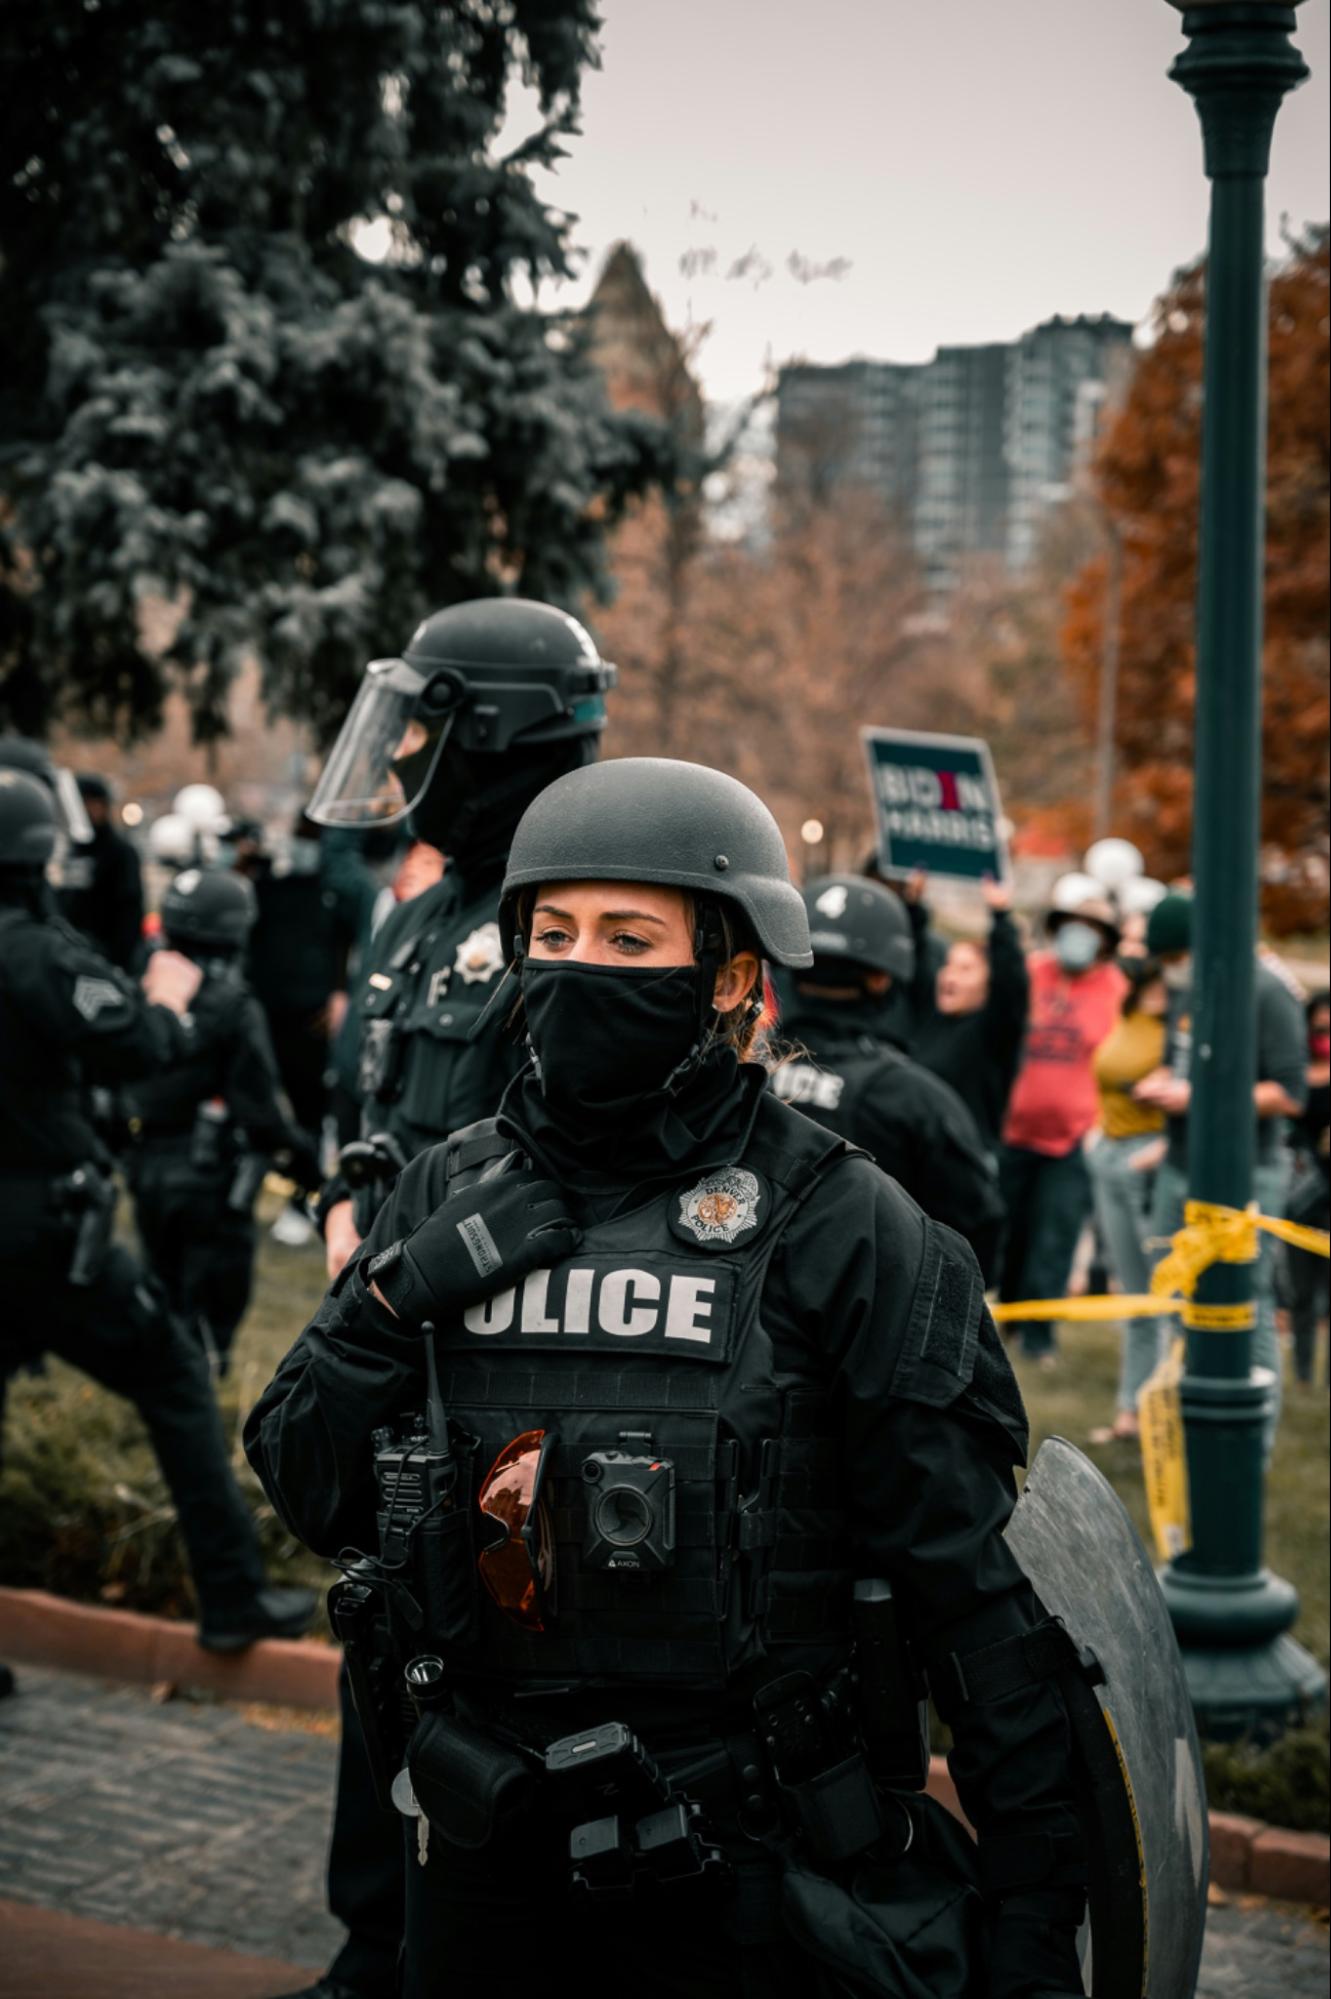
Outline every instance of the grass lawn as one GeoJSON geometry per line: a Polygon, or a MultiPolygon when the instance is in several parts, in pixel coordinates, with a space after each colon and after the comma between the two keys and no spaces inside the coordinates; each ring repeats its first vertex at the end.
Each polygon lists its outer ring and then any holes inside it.
{"type": "MultiPolygon", "coordinates": [[[[52,1362],[46,1374],[10,1383],[4,1469],[0,1473],[0,1580],[167,1614],[191,1615],[191,1597],[165,1489],[132,1411],[71,1370],[52,1362]]],[[[264,1228],[261,1239],[255,1299],[220,1398],[241,1481],[254,1506],[272,1570],[283,1579],[327,1583],[334,1572],[291,1541],[270,1511],[239,1450],[242,1420],[323,1291],[321,1245],[293,1251],[274,1244],[264,1228]]],[[[1329,1657],[1328,1550],[1328,1395],[1289,1388],[1270,1481],[1267,1544],[1270,1566],[1296,1584],[1304,1605],[1296,1635],[1325,1664],[1329,1657]]],[[[1017,1361],[1032,1423],[1034,1447],[1049,1434],[1061,1434],[1088,1451],[1122,1496],[1144,1537],[1147,1529],[1139,1454],[1130,1444],[1089,1445],[1089,1431],[1112,1418],[1119,1338],[1114,1327],[1090,1325],[1063,1328],[1060,1364],[1049,1373],[1017,1361]]],[[[1325,1729],[1311,1751],[1319,1759],[1325,1793],[1325,1729]]],[[[1248,1795],[1225,1789],[1225,1801],[1237,1805],[1248,1795]]],[[[264,1194],[268,1219],[276,1209],[264,1194]]]]}

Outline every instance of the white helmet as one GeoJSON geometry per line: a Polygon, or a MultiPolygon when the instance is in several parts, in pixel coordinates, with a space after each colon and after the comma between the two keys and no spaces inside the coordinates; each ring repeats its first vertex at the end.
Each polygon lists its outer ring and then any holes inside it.
{"type": "Polygon", "coordinates": [[[1141,876],[1144,871],[1143,856],[1137,847],[1126,839],[1110,837],[1096,841],[1088,850],[1084,858],[1084,869],[1102,888],[1114,892],[1121,891],[1128,882],[1141,876]]]}
{"type": "Polygon", "coordinates": [[[1051,893],[1051,907],[1054,912],[1073,913],[1088,901],[1103,899],[1104,891],[1102,884],[1089,874],[1075,871],[1064,874],[1055,881],[1051,893]]]}
{"type": "Polygon", "coordinates": [[[194,867],[215,857],[217,849],[216,836],[210,832],[200,830],[179,812],[171,812],[158,817],[148,829],[147,844],[150,858],[163,867],[177,869],[194,867]]]}
{"type": "Polygon", "coordinates": [[[1144,875],[1139,875],[1125,883],[1119,893],[1118,901],[1124,915],[1146,915],[1169,893],[1166,884],[1144,875]]]}
{"type": "Polygon", "coordinates": [[[223,830],[229,822],[224,797],[214,786],[206,783],[191,783],[180,789],[173,801],[172,812],[200,831],[215,832],[223,830]]]}

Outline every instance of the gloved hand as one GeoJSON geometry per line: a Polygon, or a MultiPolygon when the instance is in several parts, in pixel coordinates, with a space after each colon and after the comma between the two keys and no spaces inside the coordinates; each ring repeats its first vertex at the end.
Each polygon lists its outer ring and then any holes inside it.
{"type": "Polygon", "coordinates": [[[505,1174],[452,1196],[403,1240],[373,1258],[365,1269],[367,1278],[395,1315],[410,1323],[440,1319],[507,1288],[528,1272],[554,1262],[575,1250],[582,1234],[567,1212],[567,1197],[555,1182],[526,1171],[505,1174]]]}
{"type": "Polygon", "coordinates": [[[1073,1890],[1048,1889],[1007,1898],[999,1905],[991,1939],[988,1999],[1084,1999],[1085,1992],[1075,1943],[1085,1909],[1085,1895],[1073,1890]]]}

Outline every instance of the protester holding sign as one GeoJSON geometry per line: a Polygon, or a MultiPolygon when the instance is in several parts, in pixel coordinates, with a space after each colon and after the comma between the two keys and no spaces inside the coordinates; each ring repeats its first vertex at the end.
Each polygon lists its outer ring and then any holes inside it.
{"type": "Polygon", "coordinates": [[[918,1061],[952,1087],[971,1113],[990,1157],[998,1158],[1003,1120],[1018,1064],[1029,1005],[1029,980],[1022,940],[1011,914],[1011,885],[987,879],[981,888],[992,918],[988,945],[964,938],[951,943],[915,1028],[911,1050],[918,1061]]]}
{"type": "MultiPolygon", "coordinates": [[[[1010,1221],[1001,1288],[1003,1301],[1057,1298],[1065,1294],[1079,1235],[1092,1203],[1082,1144],[1098,1119],[1099,1103],[1092,1063],[1095,1052],[1118,1018],[1126,981],[1113,960],[1119,929],[1107,899],[1086,894],[1072,907],[1055,908],[1046,920],[1052,948],[1030,958],[1030,1013],[1025,1044],[1004,1127],[1000,1182],[1010,1221]]],[[[1022,1321],[1018,1327],[1024,1352],[1052,1365],[1055,1342],[1053,1322],[1022,1321]]]]}

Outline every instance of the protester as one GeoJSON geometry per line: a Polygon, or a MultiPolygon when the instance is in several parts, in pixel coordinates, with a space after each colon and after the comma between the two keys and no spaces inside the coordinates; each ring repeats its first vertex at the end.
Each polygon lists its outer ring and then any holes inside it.
{"type": "MultiPolygon", "coordinates": [[[[1151,913],[1148,925],[1148,948],[1161,961],[1170,996],[1165,1062],[1135,1086],[1137,1100],[1165,1111],[1167,1119],[1167,1151],[1155,1177],[1150,1235],[1161,1244],[1182,1226],[1188,1183],[1188,1112],[1191,1094],[1193,901],[1190,894],[1174,893],[1163,899],[1151,913]]],[[[1299,1008],[1283,980],[1259,959],[1256,968],[1257,1079],[1253,1093],[1257,1131],[1252,1191],[1262,1214],[1284,1216],[1292,1166],[1287,1142],[1289,1120],[1299,1117],[1307,1100],[1306,1035],[1299,1008]]],[[[1254,1365],[1272,1370],[1274,1386],[1267,1424],[1268,1451],[1274,1442],[1282,1394],[1280,1355],[1275,1319],[1275,1260],[1271,1238],[1261,1233],[1253,1282],[1256,1322],[1252,1351],[1254,1365]]]]}
{"type": "Polygon", "coordinates": [[[968,939],[954,941],[934,975],[932,991],[921,1010],[910,1047],[915,1059],[952,1087],[969,1110],[991,1158],[998,1159],[1004,1117],[1016,1072],[1029,1007],[1029,979],[1021,937],[1012,915],[1012,885],[986,879],[981,891],[992,918],[988,944],[968,939]]]}
{"type": "MultiPolygon", "coordinates": [[[[1004,1126],[999,1185],[1009,1214],[1001,1291],[1003,1300],[1062,1298],[1066,1290],[1080,1233],[1091,1209],[1091,1193],[1082,1147],[1099,1114],[1099,1100],[1092,1065],[1094,1053],[1116,1022],[1126,981],[1113,960],[1120,933],[1111,905],[1097,893],[1082,892],[1071,908],[1054,908],[1046,919],[1051,948],[1030,958],[1030,1011],[1025,1043],[1004,1126]]],[[[1031,1320],[1016,1327],[1024,1351],[1048,1366],[1055,1362],[1054,1322],[1031,1320]]]]}
{"type": "MultiPolygon", "coordinates": [[[[1306,1002],[1308,1048],[1307,1103],[1292,1129],[1295,1175],[1288,1206],[1290,1219],[1325,1230],[1331,1223],[1331,1179],[1329,1175],[1328,1146],[1331,1124],[1331,994],[1322,989],[1306,1002]]],[[[1313,1384],[1319,1309],[1326,1296],[1327,1260],[1291,1246],[1285,1255],[1295,1376],[1301,1386],[1313,1384]]]]}
{"type": "MultiPolygon", "coordinates": [[[[1149,1288],[1150,1267],[1145,1246],[1152,1173],[1164,1157],[1164,1112],[1140,1101],[1132,1094],[1137,1083],[1160,1066],[1164,1054],[1168,992],[1158,962],[1145,956],[1124,967],[1128,981],[1120,1018],[1092,1059],[1100,1101],[1099,1136],[1087,1154],[1099,1229],[1114,1280],[1123,1293],[1140,1296],[1149,1288]]],[[[1093,1432],[1092,1442],[1134,1438],[1138,1433],[1137,1396],[1155,1366],[1159,1350],[1159,1321],[1147,1319],[1124,1322],[1116,1416],[1110,1429],[1093,1432]]]]}

